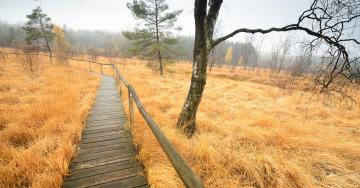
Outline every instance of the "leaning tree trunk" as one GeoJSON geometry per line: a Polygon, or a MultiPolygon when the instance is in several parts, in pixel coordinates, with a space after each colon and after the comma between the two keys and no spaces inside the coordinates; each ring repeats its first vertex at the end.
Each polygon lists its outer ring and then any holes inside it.
{"type": "Polygon", "coordinates": [[[200,1],[195,1],[195,13],[194,11],[196,30],[195,35],[195,39],[193,53],[193,62],[191,83],[186,100],[183,107],[178,120],[177,124],[177,128],[182,129],[188,137],[192,136],[196,128],[196,112],[202,96],[206,82],[206,73],[208,57],[208,39],[206,31],[206,1],[200,1]]]}
{"type": "Polygon", "coordinates": [[[51,63],[52,61],[52,53],[48,39],[48,37],[46,33],[46,30],[45,29],[41,18],[39,18],[40,23],[43,35],[46,45],[47,49],[49,53],[49,58],[51,63]]]}

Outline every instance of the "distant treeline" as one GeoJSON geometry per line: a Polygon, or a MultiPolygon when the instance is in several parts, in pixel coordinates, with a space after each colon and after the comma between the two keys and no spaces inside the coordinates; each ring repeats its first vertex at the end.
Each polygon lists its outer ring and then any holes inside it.
{"type": "MultiPolygon", "coordinates": [[[[66,40],[70,43],[72,54],[82,54],[96,51],[97,55],[116,57],[130,57],[135,56],[129,50],[131,47],[131,42],[123,36],[121,32],[113,32],[97,30],[96,31],[84,30],[75,30],[67,28],[63,25],[66,40]]],[[[226,63],[236,65],[238,65],[245,53],[249,53],[249,49],[254,52],[254,47],[250,44],[235,42],[224,42],[216,48],[216,64],[222,64],[226,63]],[[226,62],[225,58],[227,51],[232,47],[232,57],[230,62],[226,62]]],[[[25,38],[25,31],[22,29],[23,25],[19,24],[10,24],[0,20],[0,47],[22,48],[26,45],[25,38]]],[[[192,61],[193,45],[194,38],[191,36],[178,36],[178,43],[173,46],[176,51],[174,58],[178,60],[192,61]]]]}

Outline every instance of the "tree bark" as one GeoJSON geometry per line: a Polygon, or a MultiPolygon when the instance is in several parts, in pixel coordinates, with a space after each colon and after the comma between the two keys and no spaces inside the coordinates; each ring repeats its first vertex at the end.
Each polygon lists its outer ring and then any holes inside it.
{"type": "Polygon", "coordinates": [[[46,45],[48,51],[50,56],[49,57],[51,63],[52,60],[52,53],[48,39],[45,28],[44,28],[41,17],[40,16],[39,14],[39,21],[42,29],[43,35],[46,45]]]}
{"type": "Polygon", "coordinates": [[[206,73],[208,57],[208,43],[209,45],[208,35],[206,31],[206,19],[207,0],[195,0],[195,9],[194,13],[195,21],[195,28],[196,28],[194,45],[193,54],[193,62],[191,83],[186,100],[183,107],[177,123],[177,128],[183,130],[185,134],[189,137],[191,137],[196,129],[196,114],[198,106],[200,102],[206,82],[206,73]]]}
{"type": "Polygon", "coordinates": [[[156,14],[155,16],[156,22],[155,20],[156,28],[156,33],[157,47],[158,53],[157,53],[159,65],[160,73],[161,76],[163,76],[163,65],[161,53],[161,48],[160,44],[159,31],[158,14],[158,5],[156,0],[155,3],[155,7],[156,11],[155,9],[156,14]]]}

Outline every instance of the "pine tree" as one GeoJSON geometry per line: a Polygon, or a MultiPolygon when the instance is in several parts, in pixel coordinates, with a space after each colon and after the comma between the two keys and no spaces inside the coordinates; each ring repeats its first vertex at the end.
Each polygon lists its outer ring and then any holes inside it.
{"type": "Polygon", "coordinates": [[[127,7],[129,8],[133,15],[135,19],[142,21],[142,26],[136,28],[134,32],[123,32],[123,35],[130,40],[134,41],[131,51],[132,52],[145,58],[152,59],[157,59],[159,65],[160,75],[163,75],[163,60],[172,60],[170,55],[173,50],[171,49],[171,45],[176,44],[177,40],[171,36],[171,31],[182,29],[174,25],[177,20],[178,16],[183,10],[169,11],[169,6],[165,2],[165,0],[133,0],[132,3],[127,3],[127,7]]]}
{"type": "Polygon", "coordinates": [[[32,13],[26,16],[29,20],[26,22],[24,27],[22,28],[26,31],[26,36],[25,40],[26,40],[28,44],[33,44],[34,42],[40,45],[40,47],[45,46],[51,58],[52,54],[52,53],[50,45],[54,37],[54,35],[52,31],[54,26],[51,22],[51,18],[46,15],[39,6],[33,10],[32,13]]]}

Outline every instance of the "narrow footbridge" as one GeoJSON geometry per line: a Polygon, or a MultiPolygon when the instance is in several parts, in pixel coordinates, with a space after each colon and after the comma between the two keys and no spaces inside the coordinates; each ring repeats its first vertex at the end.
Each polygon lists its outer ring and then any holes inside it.
{"type": "Polygon", "coordinates": [[[95,103],[90,114],[87,119],[85,128],[82,135],[82,139],[79,153],[72,163],[70,167],[71,176],[65,179],[64,187],[86,187],[90,186],[101,187],[147,187],[147,182],[142,167],[135,159],[136,151],[130,132],[125,127],[127,123],[127,119],[124,110],[123,105],[118,94],[115,79],[110,76],[103,76],[101,82],[100,86],[97,92],[95,103]]]}
{"type": "Polygon", "coordinates": [[[44,54],[18,53],[0,52],[1,58],[8,58],[26,56],[47,56],[51,62],[54,59],[65,59],[69,62],[86,62],[85,66],[73,66],[78,68],[85,67],[91,71],[101,73],[102,77],[101,83],[98,89],[95,102],[91,112],[87,119],[85,127],[82,134],[82,139],[79,147],[79,151],[71,163],[70,168],[70,175],[64,179],[63,187],[122,187],[126,188],[135,187],[149,187],[146,176],[142,166],[136,159],[137,151],[134,145],[131,133],[126,127],[126,125],[137,126],[134,122],[134,103],[142,117],[146,122],[185,186],[189,188],[202,188],[203,186],[200,180],[193,171],[187,164],[159,128],[155,122],[145,109],[131,84],[121,75],[119,70],[115,64],[104,64],[92,61],[56,56],[51,56],[44,54]],[[128,106],[128,119],[125,113],[123,103],[123,94],[128,106]]]}

